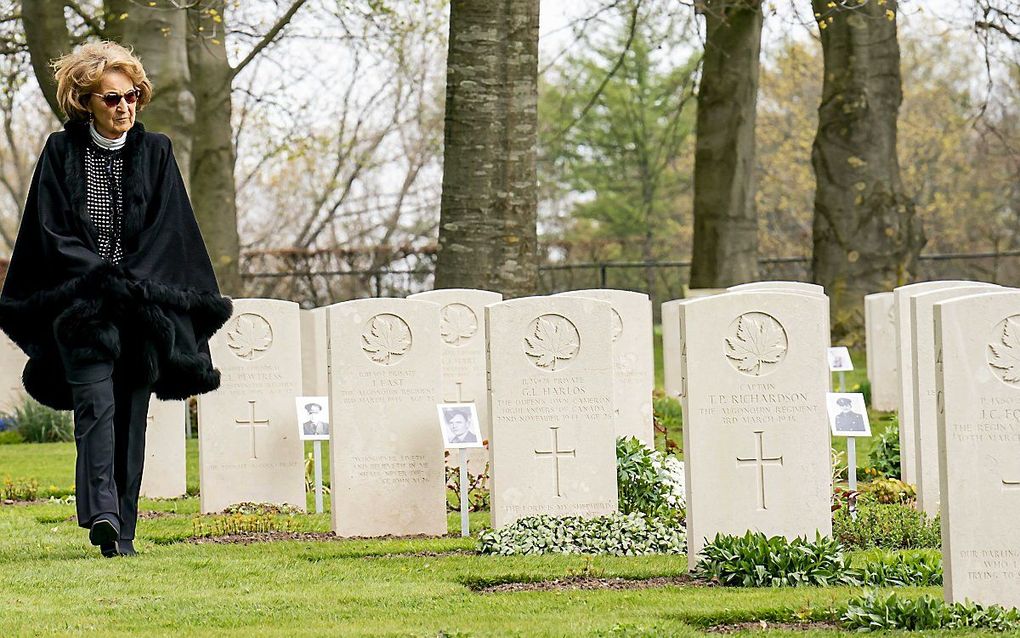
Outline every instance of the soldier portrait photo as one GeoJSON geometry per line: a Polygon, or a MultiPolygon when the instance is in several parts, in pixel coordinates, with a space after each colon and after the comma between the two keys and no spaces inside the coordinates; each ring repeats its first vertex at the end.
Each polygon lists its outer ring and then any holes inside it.
{"type": "Polygon", "coordinates": [[[309,397],[296,397],[297,420],[300,425],[300,439],[305,440],[329,440],[328,407],[328,397],[322,396],[313,396],[309,397]]]}
{"type": "Polygon", "coordinates": [[[866,437],[871,436],[870,426],[864,400],[863,393],[829,393],[827,397],[827,410],[833,436],[855,436],[866,437]]]}
{"type": "Polygon", "coordinates": [[[482,447],[482,438],[479,428],[476,408],[474,404],[440,404],[438,408],[446,448],[453,448],[482,447]]]}

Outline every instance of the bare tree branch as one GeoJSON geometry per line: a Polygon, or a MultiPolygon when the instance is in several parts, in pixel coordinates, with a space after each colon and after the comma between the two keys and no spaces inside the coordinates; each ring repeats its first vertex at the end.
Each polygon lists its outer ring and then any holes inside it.
{"type": "Polygon", "coordinates": [[[93,34],[100,37],[105,37],[105,27],[101,24],[92,16],[85,12],[79,4],[74,0],[65,0],[64,4],[80,17],[93,34]]]}
{"type": "Polygon", "coordinates": [[[991,29],[997,31],[1016,44],[1020,44],[1020,36],[1014,34],[1009,31],[1002,25],[987,21],[977,21],[974,23],[975,28],[984,29],[991,29]]]}
{"type": "Polygon", "coordinates": [[[278,20],[274,25],[266,34],[238,64],[234,68],[232,74],[235,77],[241,71],[267,46],[275,39],[282,29],[286,26],[297,11],[305,4],[307,0],[294,0],[291,6],[278,20]]]}
{"type": "Polygon", "coordinates": [[[596,103],[609,82],[622,66],[635,37],[638,19],[638,15],[642,0],[635,0],[631,13],[627,39],[621,52],[614,64],[578,115],[563,129],[558,134],[559,139],[565,136],[576,124],[582,120],[596,103]]]}

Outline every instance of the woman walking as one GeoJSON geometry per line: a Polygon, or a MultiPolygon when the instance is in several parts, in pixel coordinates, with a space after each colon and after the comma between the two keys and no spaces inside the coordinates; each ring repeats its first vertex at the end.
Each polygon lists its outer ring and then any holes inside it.
{"type": "Polygon", "coordinates": [[[145,429],[150,392],[160,399],[180,399],[217,389],[221,378],[209,355],[208,339],[231,316],[231,300],[221,295],[168,136],[148,131],[134,117],[152,98],[152,87],[139,60],[125,48],[111,41],[85,44],[54,63],[58,102],[68,118],[62,131],[51,133],[36,165],[10,265],[0,297],[0,327],[29,357],[22,377],[28,394],[54,409],[73,410],[77,456],[75,481],[78,522],[105,556],[132,555],[144,455],[145,429]]]}

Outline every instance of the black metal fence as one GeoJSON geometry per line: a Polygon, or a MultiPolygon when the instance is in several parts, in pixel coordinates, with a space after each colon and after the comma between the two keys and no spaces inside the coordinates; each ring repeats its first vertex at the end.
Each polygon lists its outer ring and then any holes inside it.
{"type": "MultiPolygon", "coordinates": [[[[401,297],[433,288],[432,262],[423,260],[412,268],[398,269],[267,272],[242,273],[247,295],[292,299],[309,308],[361,297],[401,297]]],[[[665,301],[682,297],[690,274],[690,261],[657,261],[653,262],[594,262],[544,265],[539,268],[539,294],[590,288],[616,288],[645,292],[651,296],[655,308],[665,301]]],[[[920,257],[913,276],[916,281],[935,279],[972,279],[1008,285],[1020,285],[1020,250],[994,252],[927,254],[920,257]]],[[[811,281],[810,256],[759,259],[759,279],[764,280],[792,280],[811,281]]]]}

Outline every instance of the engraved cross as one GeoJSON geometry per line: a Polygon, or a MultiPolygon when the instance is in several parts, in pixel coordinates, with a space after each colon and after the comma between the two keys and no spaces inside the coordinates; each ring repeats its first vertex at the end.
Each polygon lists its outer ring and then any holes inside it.
{"type": "Polygon", "coordinates": [[[552,458],[554,462],[556,496],[561,498],[560,463],[560,458],[565,458],[567,457],[576,458],[576,449],[566,450],[561,450],[558,443],[558,427],[551,427],[553,443],[551,451],[541,451],[535,450],[535,455],[539,457],[544,456],[548,456],[552,458]]]}
{"type": "Polygon", "coordinates": [[[463,382],[458,380],[455,384],[457,389],[457,395],[456,399],[446,399],[447,402],[454,402],[459,403],[470,402],[474,402],[474,399],[464,399],[462,395],[463,395],[463,382]]]}
{"type": "Polygon", "coordinates": [[[246,420],[235,418],[235,422],[239,425],[246,426],[250,429],[251,457],[252,460],[257,459],[255,437],[255,427],[260,426],[268,428],[269,419],[263,419],[257,420],[255,417],[255,400],[248,400],[250,408],[250,415],[246,420]]]}
{"type": "Polygon", "coordinates": [[[765,469],[766,465],[772,465],[783,466],[783,459],[782,455],[775,457],[766,457],[764,453],[763,435],[764,431],[755,431],[756,439],[756,458],[746,458],[736,457],[737,467],[746,466],[756,466],[758,471],[758,486],[759,506],[761,510],[766,510],[765,469]]]}

